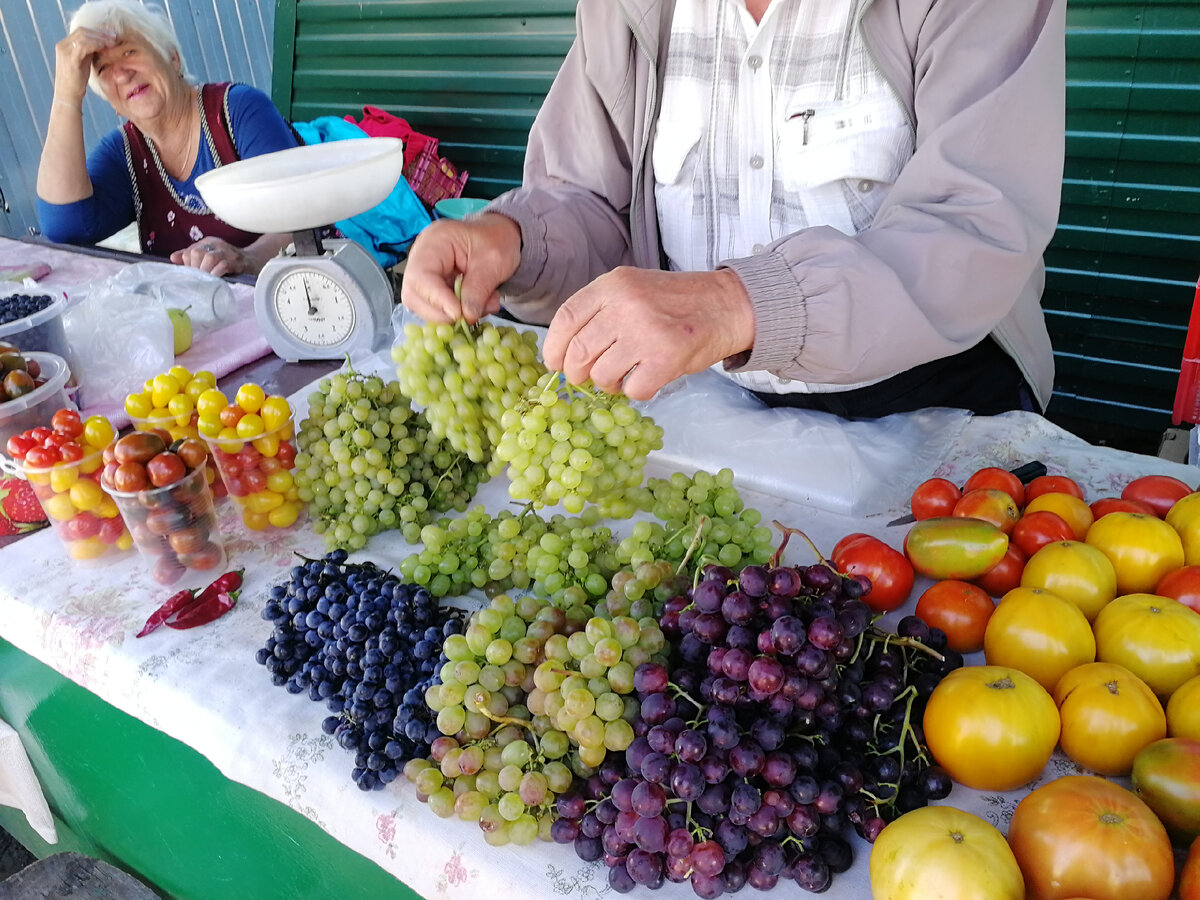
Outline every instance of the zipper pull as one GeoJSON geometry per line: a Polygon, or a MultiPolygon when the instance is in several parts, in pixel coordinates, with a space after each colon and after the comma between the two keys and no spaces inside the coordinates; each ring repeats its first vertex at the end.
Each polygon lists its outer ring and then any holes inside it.
{"type": "Polygon", "coordinates": [[[810,108],[801,112],[793,114],[788,117],[788,121],[797,118],[802,118],[802,146],[806,146],[809,134],[809,121],[815,114],[815,109],[810,108]]]}

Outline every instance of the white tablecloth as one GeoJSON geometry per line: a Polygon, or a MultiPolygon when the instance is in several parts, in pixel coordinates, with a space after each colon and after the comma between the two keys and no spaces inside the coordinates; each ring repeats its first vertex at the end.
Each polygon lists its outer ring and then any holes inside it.
{"type": "MultiPolygon", "coordinates": [[[[320,538],[308,530],[264,537],[243,530],[229,501],[219,506],[231,566],[247,568],[243,599],[231,613],[210,626],[183,633],[164,628],[141,640],[133,637],[151,610],[175,590],[158,587],[135,555],[103,569],[76,569],[48,530],[0,551],[0,636],[117,707],[195,748],[228,776],[292,807],[343,843],[385,868],[425,897],[589,897],[608,891],[604,865],[580,861],[569,846],[489,847],[475,824],[438,819],[416,800],[412,787],[401,779],[379,792],[362,793],[349,779],[352,758],[320,730],[325,707],[273,686],[254,656],[271,629],[258,615],[269,586],[283,579],[297,551],[314,556],[324,549],[320,538]]],[[[1197,485],[1197,470],[1151,457],[1090,446],[1033,414],[1016,413],[962,422],[935,471],[959,483],[985,464],[1011,468],[1037,458],[1054,474],[1069,474],[1083,486],[1089,499],[1117,495],[1133,477],[1150,473],[1172,474],[1197,485]]],[[[742,480],[739,485],[749,506],[807,531],[826,552],[839,537],[854,531],[872,532],[899,548],[906,528],[886,526],[890,519],[907,511],[902,503],[845,517],[769,496],[742,480]]],[[[980,813],[1003,830],[1023,791],[985,795],[959,787],[945,802],[980,813]]],[[[836,877],[828,897],[860,899],[870,895],[866,871],[869,846],[854,837],[856,860],[852,871],[836,877]]],[[[376,537],[361,556],[388,565],[397,563],[411,550],[394,533],[376,537]]],[[[479,500],[495,510],[508,499],[503,477],[484,485],[479,500]]],[[[812,562],[801,545],[793,540],[784,561],[799,565],[812,562]]],[[[1076,766],[1056,755],[1044,778],[1076,771],[1076,766]]],[[[668,884],[657,897],[694,897],[689,886],[668,884]]],[[[804,466],[781,445],[775,458],[783,465],[804,466]]],[[[683,465],[652,461],[650,474],[661,475],[683,465]]],[[[725,464],[740,472],[735,443],[725,464]]]]}

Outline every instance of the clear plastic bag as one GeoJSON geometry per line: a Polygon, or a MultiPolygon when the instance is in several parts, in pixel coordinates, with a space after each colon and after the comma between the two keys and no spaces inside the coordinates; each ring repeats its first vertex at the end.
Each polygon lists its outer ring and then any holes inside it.
{"type": "Polygon", "coordinates": [[[675,381],[642,407],[664,430],[664,447],[654,458],[686,470],[732,468],[739,484],[759,492],[847,516],[864,516],[905,508],[913,489],[932,473],[951,448],[971,414],[961,409],[934,408],[869,420],[851,421],[818,411],[769,407],[748,391],[711,370],[675,381]]]}
{"type": "Polygon", "coordinates": [[[159,262],[146,262],[125,267],[108,279],[107,284],[110,289],[148,296],[157,300],[162,306],[187,310],[194,332],[197,336],[232,323],[237,318],[237,303],[229,284],[222,279],[195,268],[159,262]]]}

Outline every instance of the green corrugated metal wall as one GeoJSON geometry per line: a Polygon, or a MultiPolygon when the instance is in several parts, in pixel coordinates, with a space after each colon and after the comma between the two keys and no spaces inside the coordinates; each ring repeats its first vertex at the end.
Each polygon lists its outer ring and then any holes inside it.
{"type": "MultiPolygon", "coordinates": [[[[1047,254],[1048,284],[1044,303],[1057,353],[1058,377],[1049,417],[1090,426],[1084,436],[1101,439],[1108,426],[1159,433],[1168,425],[1190,305],[1200,267],[1200,4],[1195,0],[1069,0],[1067,154],[1060,228],[1047,254]]],[[[439,137],[445,155],[471,173],[467,194],[489,198],[518,183],[528,128],[574,34],[574,0],[283,0],[277,5],[273,96],[285,114],[297,122],[328,114],[357,116],[368,103],[403,116],[418,130],[439,137]]]]}

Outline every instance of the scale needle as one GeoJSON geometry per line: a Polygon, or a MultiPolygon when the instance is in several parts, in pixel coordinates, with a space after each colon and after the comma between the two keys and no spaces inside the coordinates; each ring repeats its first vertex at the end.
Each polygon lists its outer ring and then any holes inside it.
{"type": "Polygon", "coordinates": [[[302,282],[308,307],[308,311],[309,315],[316,315],[317,310],[311,298],[308,284],[306,278],[302,278],[302,282]]]}

